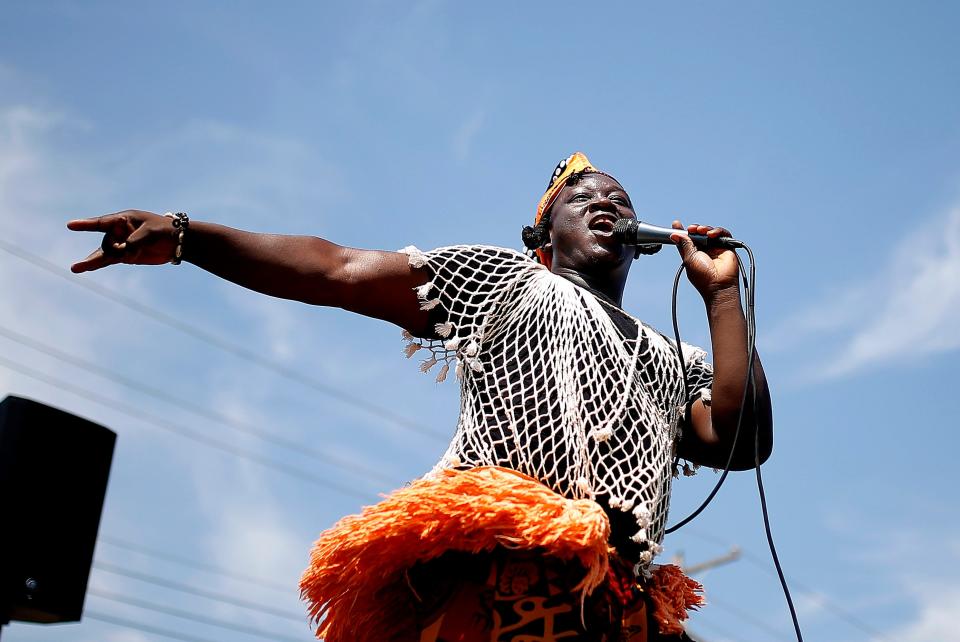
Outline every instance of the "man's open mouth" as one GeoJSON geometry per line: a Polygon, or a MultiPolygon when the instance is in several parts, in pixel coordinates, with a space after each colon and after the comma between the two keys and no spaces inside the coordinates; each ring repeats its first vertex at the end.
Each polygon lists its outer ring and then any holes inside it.
{"type": "Polygon", "coordinates": [[[588,227],[593,232],[606,235],[612,234],[617,217],[604,214],[594,218],[589,222],[588,227]]]}

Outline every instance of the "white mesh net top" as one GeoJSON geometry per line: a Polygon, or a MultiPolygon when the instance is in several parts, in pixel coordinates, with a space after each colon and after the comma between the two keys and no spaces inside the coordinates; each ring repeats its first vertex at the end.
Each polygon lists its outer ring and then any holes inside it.
{"type": "MultiPolygon", "coordinates": [[[[424,253],[413,247],[404,248],[412,267],[428,270],[430,280],[416,290],[422,307],[434,314],[436,339],[417,339],[406,333],[408,357],[421,350],[429,353],[420,369],[440,368],[438,382],[443,380],[454,365],[461,385],[461,410],[454,439],[435,469],[489,465],[507,467],[535,478],[566,497],[596,499],[607,508],[614,526],[624,518],[631,528],[622,535],[632,541],[644,566],[659,552],[667,515],[675,449],[682,415],[687,404],[675,343],[596,295],[551,272],[517,251],[489,246],[451,246],[424,253]]],[[[683,349],[691,398],[709,395],[713,372],[703,350],[684,344],[683,349]]]]}

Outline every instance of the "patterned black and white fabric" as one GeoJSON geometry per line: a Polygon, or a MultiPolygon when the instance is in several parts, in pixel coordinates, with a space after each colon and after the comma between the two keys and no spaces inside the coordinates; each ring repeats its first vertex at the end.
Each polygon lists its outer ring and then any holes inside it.
{"type": "Polygon", "coordinates": [[[577,286],[514,250],[485,246],[451,246],[427,252],[405,247],[411,266],[429,271],[430,280],[416,290],[422,306],[434,315],[436,338],[416,338],[406,333],[408,356],[425,355],[421,370],[439,369],[438,380],[445,379],[450,368],[455,368],[461,385],[461,411],[453,441],[433,471],[451,467],[504,466],[535,478],[566,497],[596,499],[634,525],[626,535],[638,547],[640,564],[647,565],[659,551],[668,511],[675,449],[685,408],[692,399],[709,395],[713,372],[702,349],[683,344],[691,400],[686,397],[675,343],[595,294],[577,286]]]}

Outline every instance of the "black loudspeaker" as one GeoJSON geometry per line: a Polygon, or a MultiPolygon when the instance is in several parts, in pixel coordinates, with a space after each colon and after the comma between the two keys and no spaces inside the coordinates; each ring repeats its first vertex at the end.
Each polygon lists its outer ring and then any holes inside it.
{"type": "Polygon", "coordinates": [[[0,568],[0,625],[10,620],[44,623],[80,621],[116,437],[115,433],[99,425],[65,412],[28,399],[9,396],[0,405],[0,568]]]}

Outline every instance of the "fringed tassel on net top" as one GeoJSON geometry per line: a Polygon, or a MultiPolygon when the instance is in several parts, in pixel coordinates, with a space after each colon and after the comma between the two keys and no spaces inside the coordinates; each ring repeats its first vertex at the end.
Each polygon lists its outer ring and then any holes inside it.
{"type": "Polygon", "coordinates": [[[660,634],[677,635],[684,631],[683,621],[688,618],[688,611],[698,609],[704,604],[702,585],[684,574],[680,567],[670,564],[654,567],[644,589],[650,597],[652,605],[652,615],[657,624],[660,634]]]}

